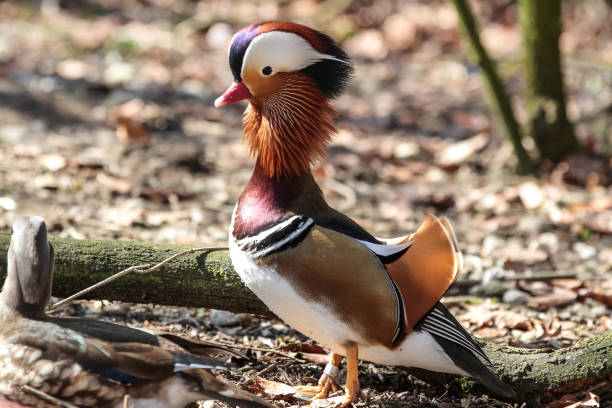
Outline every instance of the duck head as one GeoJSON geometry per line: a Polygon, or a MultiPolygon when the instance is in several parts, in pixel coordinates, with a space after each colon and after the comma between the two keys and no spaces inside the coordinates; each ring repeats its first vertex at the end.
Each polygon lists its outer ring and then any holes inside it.
{"type": "Polygon", "coordinates": [[[50,300],[53,274],[54,251],[47,239],[47,230],[43,218],[35,216],[19,216],[13,224],[13,231],[7,257],[7,276],[0,297],[0,306],[3,311],[15,312],[28,317],[37,317],[44,316],[44,310],[50,300]]]}
{"type": "Polygon", "coordinates": [[[251,154],[257,157],[257,163],[269,177],[291,176],[309,168],[313,161],[321,157],[335,130],[332,122],[336,114],[329,100],[342,92],[350,78],[353,69],[348,57],[328,35],[299,24],[286,22],[269,22],[250,25],[234,35],[229,50],[229,64],[235,81],[215,102],[215,106],[219,107],[247,99],[249,104],[244,117],[244,139],[251,154]]]}

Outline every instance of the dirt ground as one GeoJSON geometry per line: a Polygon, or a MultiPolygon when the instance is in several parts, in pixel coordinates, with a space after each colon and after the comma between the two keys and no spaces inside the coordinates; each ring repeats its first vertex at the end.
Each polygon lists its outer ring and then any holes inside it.
{"type": "MultiPolygon", "coordinates": [[[[61,237],[121,239],[217,246],[225,244],[232,208],[254,165],[241,143],[241,115],[245,104],[215,109],[212,102],[232,81],[226,57],[228,41],[238,28],[260,20],[289,19],[326,30],[353,58],[357,70],[347,92],[336,101],[338,134],[325,159],[314,172],[330,203],[379,236],[403,235],[415,229],[430,211],[450,218],[466,260],[460,282],[445,299],[452,312],[472,334],[501,343],[532,348],[561,348],[612,329],[612,163],[608,158],[612,149],[612,9],[604,1],[564,1],[562,46],[568,98],[568,113],[586,150],[557,165],[544,164],[539,178],[515,176],[512,150],[489,107],[481,76],[462,43],[453,9],[446,2],[310,0],[246,2],[167,0],[44,0],[36,2],[0,1],[0,230],[9,230],[16,215],[43,215],[52,235],[61,237]]],[[[98,301],[71,303],[61,314],[94,316],[136,326],[161,328],[243,347],[254,360],[226,377],[248,390],[257,376],[289,385],[315,383],[322,371],[322,362],[306,361],[280,347],[309,340],[278,321],[211,311],[98,301]]],[[[545,406],[559,401],[561,394],[546,394],[526,404],[507,404],[486,395],[471,395],[415,379],[400,368],[380,367],[363,361],[360,369],[367,400],[355,406],[404,407],[482,407],[545,406]]],[[[524,118],[517,7],[514,1],[473,2],[485,45],[497,60],[520,121],[524,118]]],[[[601,406],[612,406],[610,384],[590,390],[602,399],[601,406]]],[[[284,396],[276,403],[284,407],[307,404],[298,398],[284,396]]],[[[533,143],[526,139],[524,144],[535,158],[533,143]]],[[[586,390],[573,396],[578,401],[588,395],[586,390]]]]}

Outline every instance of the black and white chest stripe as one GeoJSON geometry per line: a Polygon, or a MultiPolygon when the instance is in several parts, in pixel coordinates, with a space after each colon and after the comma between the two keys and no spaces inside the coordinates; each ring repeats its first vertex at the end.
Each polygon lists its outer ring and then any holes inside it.
{"type": "Polygon", "coordinates": [[[237,246],[252,258],[261,258],[284,250],[297,245],[306,237],[314,225],[313,219],[308,217],[297,215],[280,218],[276,223],[267,225],[255,233],[244,237],[236,241],[237,246]]]}

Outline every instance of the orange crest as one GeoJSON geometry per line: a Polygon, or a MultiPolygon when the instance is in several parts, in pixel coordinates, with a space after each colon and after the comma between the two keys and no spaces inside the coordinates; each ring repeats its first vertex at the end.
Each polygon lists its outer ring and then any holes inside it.
{"type": "Polygon", "coordinates": [[[244,128],[244,140],[251,155],[256,156],[259,163],[269,177],[289,176],[298,174],[324,155],[325,149],[330,142],[335,129],[332,121],[337,114],[327,97],[321,92],[310,77],[302,73],[279,73],[280,85],[276,92],[260,100],[252,98],[243,118],[244,128]]]}

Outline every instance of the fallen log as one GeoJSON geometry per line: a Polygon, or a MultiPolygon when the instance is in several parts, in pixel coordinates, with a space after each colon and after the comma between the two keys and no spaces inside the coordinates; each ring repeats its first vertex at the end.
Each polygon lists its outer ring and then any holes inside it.
{"type": "MultiPolygon", "coordinates": [[[[151,303],[167,305],[193,307],[203,307],[272,316],[267,308],[241,281],[239,277],[234,271],[227,250],[212,250],[183,255],[152,274],[140,274],[132,273],[83,296],[86,299],[105,299],[136,303],[151,303]]],[[[115,273],[135,265],[148,264],[153,265],[181,251],[191,248],[191,246],[114,240],[80,240],[50,237],[49,239],[55,250],[55,263],[53,289],[53,297],[67,297],[102,280],[115,273]]],[[[0,232],[0,278],[4,279],[6,272],[6,257],[11,234],[0,232]]]]}
{"type": "MultiPolygon", "coordinates": [[[[261,301],[245,287],[233,269],[227,250],[210,250],[183,255],[152,274],[129,274],[83,296],[89,299],[103,299],[139,303],[149,303],[193,307],[202,307],[257,314],[270,317],[274,316],[261,301]]],[[[515,389],[519,395],[526,396],[549,390],[561,389],[565,392],[581,389],[587,384],[612,380],[612,330],[596,338],[579,341],[571,347],[558,350],[529,350],[510,347],[477,339],[496,366],[497,374],[515,389]]],[[[119,271],[135,265],[158,263],[174,254],[192,248],[188,246],[124,241],[94,240],[79,240],[63,238],[50,238],[55,250],[55,273],[53,289],[53,296],[66,297],[77,291],[90,286],[119,271]]],[[[11,234],[0,232],[0,278],[3,282],[6,273],[6,256],[11,234]]],[[[451,377],[435,373],[425,373],[420,370],[413,370],[416,375],[427,380],[450,381],[451,377]]],[[[455,380],[465,389],[474,388],[474,382],[468,379],[455,380]]]]}

